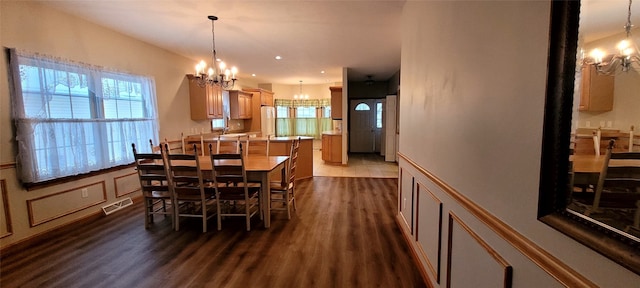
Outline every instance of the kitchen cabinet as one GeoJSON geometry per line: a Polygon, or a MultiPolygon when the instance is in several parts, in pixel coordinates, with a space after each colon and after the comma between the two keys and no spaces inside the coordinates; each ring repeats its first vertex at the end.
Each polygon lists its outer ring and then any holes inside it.
{"type": "Polygon", "coordinates": [[[191,119],[194,120],[223,119],[223,110],[222,89],[218,86],[214,86],[206,85],[204,88],[199,86],[196,79],[194,79],[193,75],[187,75],[189,82],[190,109],[191,115],[191,119]]]}
{"type": "Polygon", "coordinates": [[[254,101],[258,102],[260,106],[273,106],[273,99],[274,93],[270,91],[258,88],[246,88],[242,90],[244,91],[253,93],[253,97],[254,101]]]}
{"type": "Polygon", "coordinates": [[[254,116],[252,114],[253,108],[253,104],[252,100],[253,94],[244,91],[236,90],[230,90],[229,93],[230,119],[250,119],[254,116]]]}
{"type": "Polygon", "coordinates": [[[335,120],[339,120],[342,119],[342,87],[334,86],[333,86],[329,88],[331,92],[331,118],[335,120]]]}
{"type": "Polygon", "coordinates": [[[594,65],[583,65],[581,79],[582,80],[581,87],[581,93],[579,111],[600,112],[613,110],[614,86],[614,76],[598,74],[594,65]]]}
{"type": "Polygon", "coordinates": [[[322,160],[327,164],[342,164],[342,135],[338,132],[331,131],[329,132],[324,132],[322,136],[322,160]]]}
{"type": "Polygon", "coordinates": [[[270,91],[258,88],[244,88],[243,91],[253,94],[253,109],[252,111],[253,115],[251,119],[245,121],[245,129],[248,131],[261,131],[261,106],[273,106],[273,101],[274,93],[270,91]]]}

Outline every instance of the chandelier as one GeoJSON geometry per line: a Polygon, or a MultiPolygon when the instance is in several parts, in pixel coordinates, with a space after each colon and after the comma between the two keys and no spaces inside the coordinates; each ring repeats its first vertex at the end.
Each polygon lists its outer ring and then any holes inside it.
{"type": "Polygon", "coordinates": [[[309,95],[307,94],[303,94],[302,91],[302,80],[298,81],[300,82],[300,94],[296,94],[294,95],[294,99],[309,99],[309,95]]]}
{"type": "Polygon", "coordinates": [[[232,89],[237,79],[236,75],[238,71],[235,66],[228,70],[225,63],[219,59],[217,57],[215,45],[214,21],[219,19],[215,16],[207,16],[211,20],[212,34],[212,55],[211,64],[207,70],[207,65],[204,60],[200,61],[195,67],[194,82],[195,80],[200,87],[205,87],[206,85],[215,86],[219,86],[226,90],[232,89]],[[217,67],[214,63],[219,62],[217,67]]]}
{"type": "MultiPolygon", "coordinates": [[[[629,0],[627,19],[627,21],[624,27],[626,34],[626,38],[619,42],[616,47],[618,52],[614,54],[608,54],[602,50],[597,48],[593,50],[589,53],[589,57],[583,59],[583,64],[594,65],[596,68],[598,73],[610,75],[615,74],[619,67],[624,72],[628,72],[631,67],[640,65],[640,55],[636,44],[631,35],[631,30],[633,26],[631,23],[631,10],[632,0],[629,0]]],[[[640,71],[637,67],[633,69],[640,71]]]]}

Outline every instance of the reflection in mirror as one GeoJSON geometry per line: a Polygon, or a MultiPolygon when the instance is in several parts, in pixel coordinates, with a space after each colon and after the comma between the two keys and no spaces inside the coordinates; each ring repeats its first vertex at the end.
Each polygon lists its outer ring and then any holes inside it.
{"type": "MultiPolygon", "coordinates": [[[[621,43],[627,43],[627,47],[636,47],[633,33],[640,35],[640,29],[631,27],[630,0],[618,0],[617,8],[620,22],[627,21],[627,26],[618,25],[612,30],[603,30],[597,34],[587,29],[579,28],[577,65],[571,129],[570,164],[572,168],[568,194],[570,198],[567,207],[570,212],[585,218],[636,241],[640,241],[640,128],[640,100],[640,66],[636,61],[638,51],[631,48],[625,52],[631,54],[630,61],[625,61],[622,49],[617,49],[621,43]]],[[[601,9],[591,6],[599,3],[591,1],[582,1],[579,27],[590,27],[589,23],[597,22],[596,17],[603,17],[602,13],[594,14],[588,12],[601,9]]]]}
{"type": "MultiPolygon", "coordinates": [[[[584,66],[581,51],[607,40],[594,40],[609,37],[617,32],[596,38],[590,36],[587,13],[581,14],[590,10],[599,15],[611,15],[604,10],[617,7],[620,0],[610,1],[585,0],[581,3],[576,1],[552,1],[547,82],[540,177],[540,186],[538,219],[632,271],[640,275],[640,243],[637,232],[637,189],[631,187],[636,180],[622,181],[624,185],[600,176],[605,173],[616,177],[623,169],[622,177],[636,178],[640,168],[617,168],[609,170],[608,166],[614,166],[628,156],[622,151],[640,151],[635,144],[640,138],[640,113],[636,113],[640,103],[638,72],[616,72],[606,76],[588,65],[584,66]],[[612,202],[626,207],[609,207],[612,202]],[[592,4],[601,7],[588,7],[592,4]],[[578,31],[578,22],[582,30],[578,31]],[[611,151],[607,150],[611,142],[611,151]]],[[[624,23],[628,1],[622,5],[624,23]]],[[[621,30],[619,22],[613,29],[621,30]]]]}

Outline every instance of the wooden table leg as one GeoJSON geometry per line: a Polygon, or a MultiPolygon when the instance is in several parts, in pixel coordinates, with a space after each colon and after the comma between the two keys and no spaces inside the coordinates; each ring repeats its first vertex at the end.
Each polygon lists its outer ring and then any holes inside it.
{"type": "Polygon", "coordinates": [[[270,228],[270,189],[269,176],[270,172],[261,173],[261,191],[262,195],[260,195],[260,201],[262,201],[261,207],[264,212],[264,224],[265,228],[270,228]]]}

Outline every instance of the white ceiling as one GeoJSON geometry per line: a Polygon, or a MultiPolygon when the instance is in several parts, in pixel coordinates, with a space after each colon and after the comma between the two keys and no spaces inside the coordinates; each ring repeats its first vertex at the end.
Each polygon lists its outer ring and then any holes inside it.
{"type": "MultiPolygon", "coordinates": [[[[588,42],[615,34],[624,32],[624,26],[627,21],[629,0],[583,0],[581,6],[580,37],[583,37],[584,41],[588,42]]],[[[632,5],[632,17],[631,22],[636,24],[633,26],[637,28],[640,23],[640,1],[636,0],[632,5]]]]}
{"type": "Polygon", "coordinates": [[[234,0],[195,1],[163,0],[156,1],[142,0],[113,0],[109,1],[85,0],[51,0],[42,2],[50,6],[193,59],[195,64],[202,59],[210,64],[212,43],[211,22],[206,16],[215,15],[220,19],[215,22],[216,54],[229,65],[237,65],[241,77],[250,77],[254,72],[259,83],[298,84],[301,79],[304,84],[316,84],[332,82],[342,82],[342,67],[350,67],[350,80],[364,80],[366,75],[372,74],[374,80],[386,80],[400,69],[400,18],[404,1],[344,1],[318,0],[314,1],[234,0]],[[275,55],[282,56],[282,60],[276,61],[275,55]]]}
{"type": "MultiPolygon", "coordinates": [[[[255,76],[258,83],[297,84],[301,81],[305,84],[316,84],[342,81],[342,67],[350,67],[349,81],[364,81],[367,75],[378,81],[386,80],[400,69],[401,37],[401,15],[405,0],[379,0],[375,1],[335,0],[298,1],[292,0],[155,0],[47,0],[37,1],[58,9],[193,59],[195,65],[200,60],[211,61],[211,23],[207,16],[214,15],[220,18],[215,23],[216,48],[219,57],[229,64],[238,67],[242,78],[255,76]],[[273,58],[278,54],[284,59],[277,61],[273,58]]],[[[582,9],[581,35],[587,40],[621,32],[626,19],[628,0],[585,0],[582,9]]],[[[640,2],[633,7],[634,23],[640,23],[640,2]]]]}

